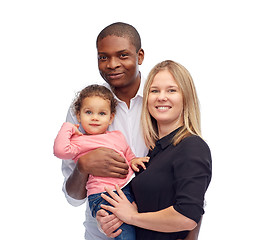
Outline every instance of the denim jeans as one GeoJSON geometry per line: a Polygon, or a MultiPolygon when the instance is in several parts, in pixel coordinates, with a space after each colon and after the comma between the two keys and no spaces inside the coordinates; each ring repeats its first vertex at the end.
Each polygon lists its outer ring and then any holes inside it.
{"type": "MultiPolygon", "coordinates": [[[[108,202],[101,197],[101,193],[97,193],[99,194],[93,194],[89,196],[88,197],[89,206],[93,217],[96,217],[97,211],[99,211],[101,208],[101,204],[107,205],[111,205],[108,202]]],[[[133,225],[129,225],[124,223],[118,228],[121,229],[122,229],[122,233],[117,237],[114,239],[119,240],[134,240],[136,239],[135,228],[133,225]]],[[[129,184],[122,189],[128,200],[132,203],[134,200],[133,196],[130,189],[129,184]]],[[[106,192],[105,192],[103,193],[109,196],[110,195],[106,192]]],[[[109,214],[112,214],[110,211],[109,214]]]]}

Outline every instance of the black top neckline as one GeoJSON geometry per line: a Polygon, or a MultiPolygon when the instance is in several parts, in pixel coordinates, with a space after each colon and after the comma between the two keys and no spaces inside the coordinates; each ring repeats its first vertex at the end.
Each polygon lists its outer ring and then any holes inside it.
{"type": "Polygon", "coordinates": [[[167,135],[156,141],[155,145],[158,146],[160,145],[161,147],[161,149],[165,149],[167,147],[172,144],[173,140],[174,137],[177,133],[182,127],[182,126],[178,128],[173,131],[167,135]]]}

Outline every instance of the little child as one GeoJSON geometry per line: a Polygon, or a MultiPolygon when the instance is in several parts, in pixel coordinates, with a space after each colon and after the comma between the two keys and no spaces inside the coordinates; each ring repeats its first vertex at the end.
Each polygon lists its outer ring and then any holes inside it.
{"type": "MultiPolygon", "coordinates": [[[[73,107],[78,121],[84,129],[86,134],[82,134],[78,129],[79,125],[74,125],[70,123],[66,122],[63,124],[54,142],[54,153],[56,157],[67,160],[72,158],[76,163],[81,156],[99,147],[103,147],[110,148],[114,150],[124,157],[129,165],[129,172],[125,179],[105,177],[98,177],[90,175],[86,185],[89,204],[92,215],[95,218],[101,204],[109,204],[101,197],[101,193],[105,191],[105,186],[115,189],[116,184],[121,188],[126,195],[129,201],[134,202],[133,197],[130,191],[129,183],[134,176],[133,171],[130,166],[136,171],[138,171],[138,166],[145,168],[144,162],[148,161],[148,157],[140,158],[136,158],[128,144],[123,134],[119,131],[107,131],[108,127],[113,121],[116,110],[117,101],[115,100],[111,91],[103,86],[94,84],[87,87],[82,90],[74,102],[73,107]]],[[[135,240],[135,227],[124,223],[120,228],[122,229],[122,233],[114,239],[122,239],[135,240]]]]}

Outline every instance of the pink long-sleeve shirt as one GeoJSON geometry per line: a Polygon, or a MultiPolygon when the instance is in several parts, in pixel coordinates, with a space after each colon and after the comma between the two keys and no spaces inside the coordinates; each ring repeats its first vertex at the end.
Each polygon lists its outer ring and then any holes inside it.
{"type": "Polygon", "coordinates": [[[65,122],[62,126],[55,140],[54,147],[54,155],[59,158],[66,160],[73,159],[75,163],[83,155],[99,147],[104,147],[112,149],[119,153],[123,157],[125,158],[129,166],[129,173],[125,179],[105,177],[98,177],[90,175],[88,181],[86,185],[87,191],[87,196],[92,195],[90,194],[100,193],[105,191],[105,186],[115,189],[116,184],[123,188],[126,184],[130,181],[134,174],[130,166],[130,160],[136,157],[127,143],[125,138],[123,134],[119,131],[108,131],[104,134],[92,135],[85,135],[79,136],[75,134],[75,129],[73,124],[65,122]]]}

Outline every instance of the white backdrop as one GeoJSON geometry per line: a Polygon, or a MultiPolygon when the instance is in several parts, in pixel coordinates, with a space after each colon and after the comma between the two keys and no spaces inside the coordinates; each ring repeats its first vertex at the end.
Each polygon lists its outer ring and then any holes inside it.
{"type": "Polygon", "coordinates": [[[203,135],[211,148],[213,159],[213,179],[206,196],[207,204],[199,239],[203,240],[226,239],[253,239],[252,228],[253,204],[254,200],[253,187],[253,120],[253,69],[254,43],[253,28],[254,18],[252,1],[242,0],[236,1],[218,0],[208,1],[202,0],[158,1],[101,1],[31,0],[15,1],[0,1],[0,25],[1,135],[1,166],[0,183],[1,195],[0,214],[1,224],[0,239],[83,239],[84,206],[74,208],[67,203],[61,190],[63,179],[60,168],[62,162],[53,156],[52,147],[54,139],[65,117],[75,93],[86,85],[95,82],[102,83],[97,68],[95,41],[98,33],[106,26],[117,21],[127,22],[135,26],[140,33],[145,54],[145,60],[140,69],[145,76],[156,63],[166,59],[172,59],[182,64],[191,72],[196,85],[201,105],[203,135]]]}

